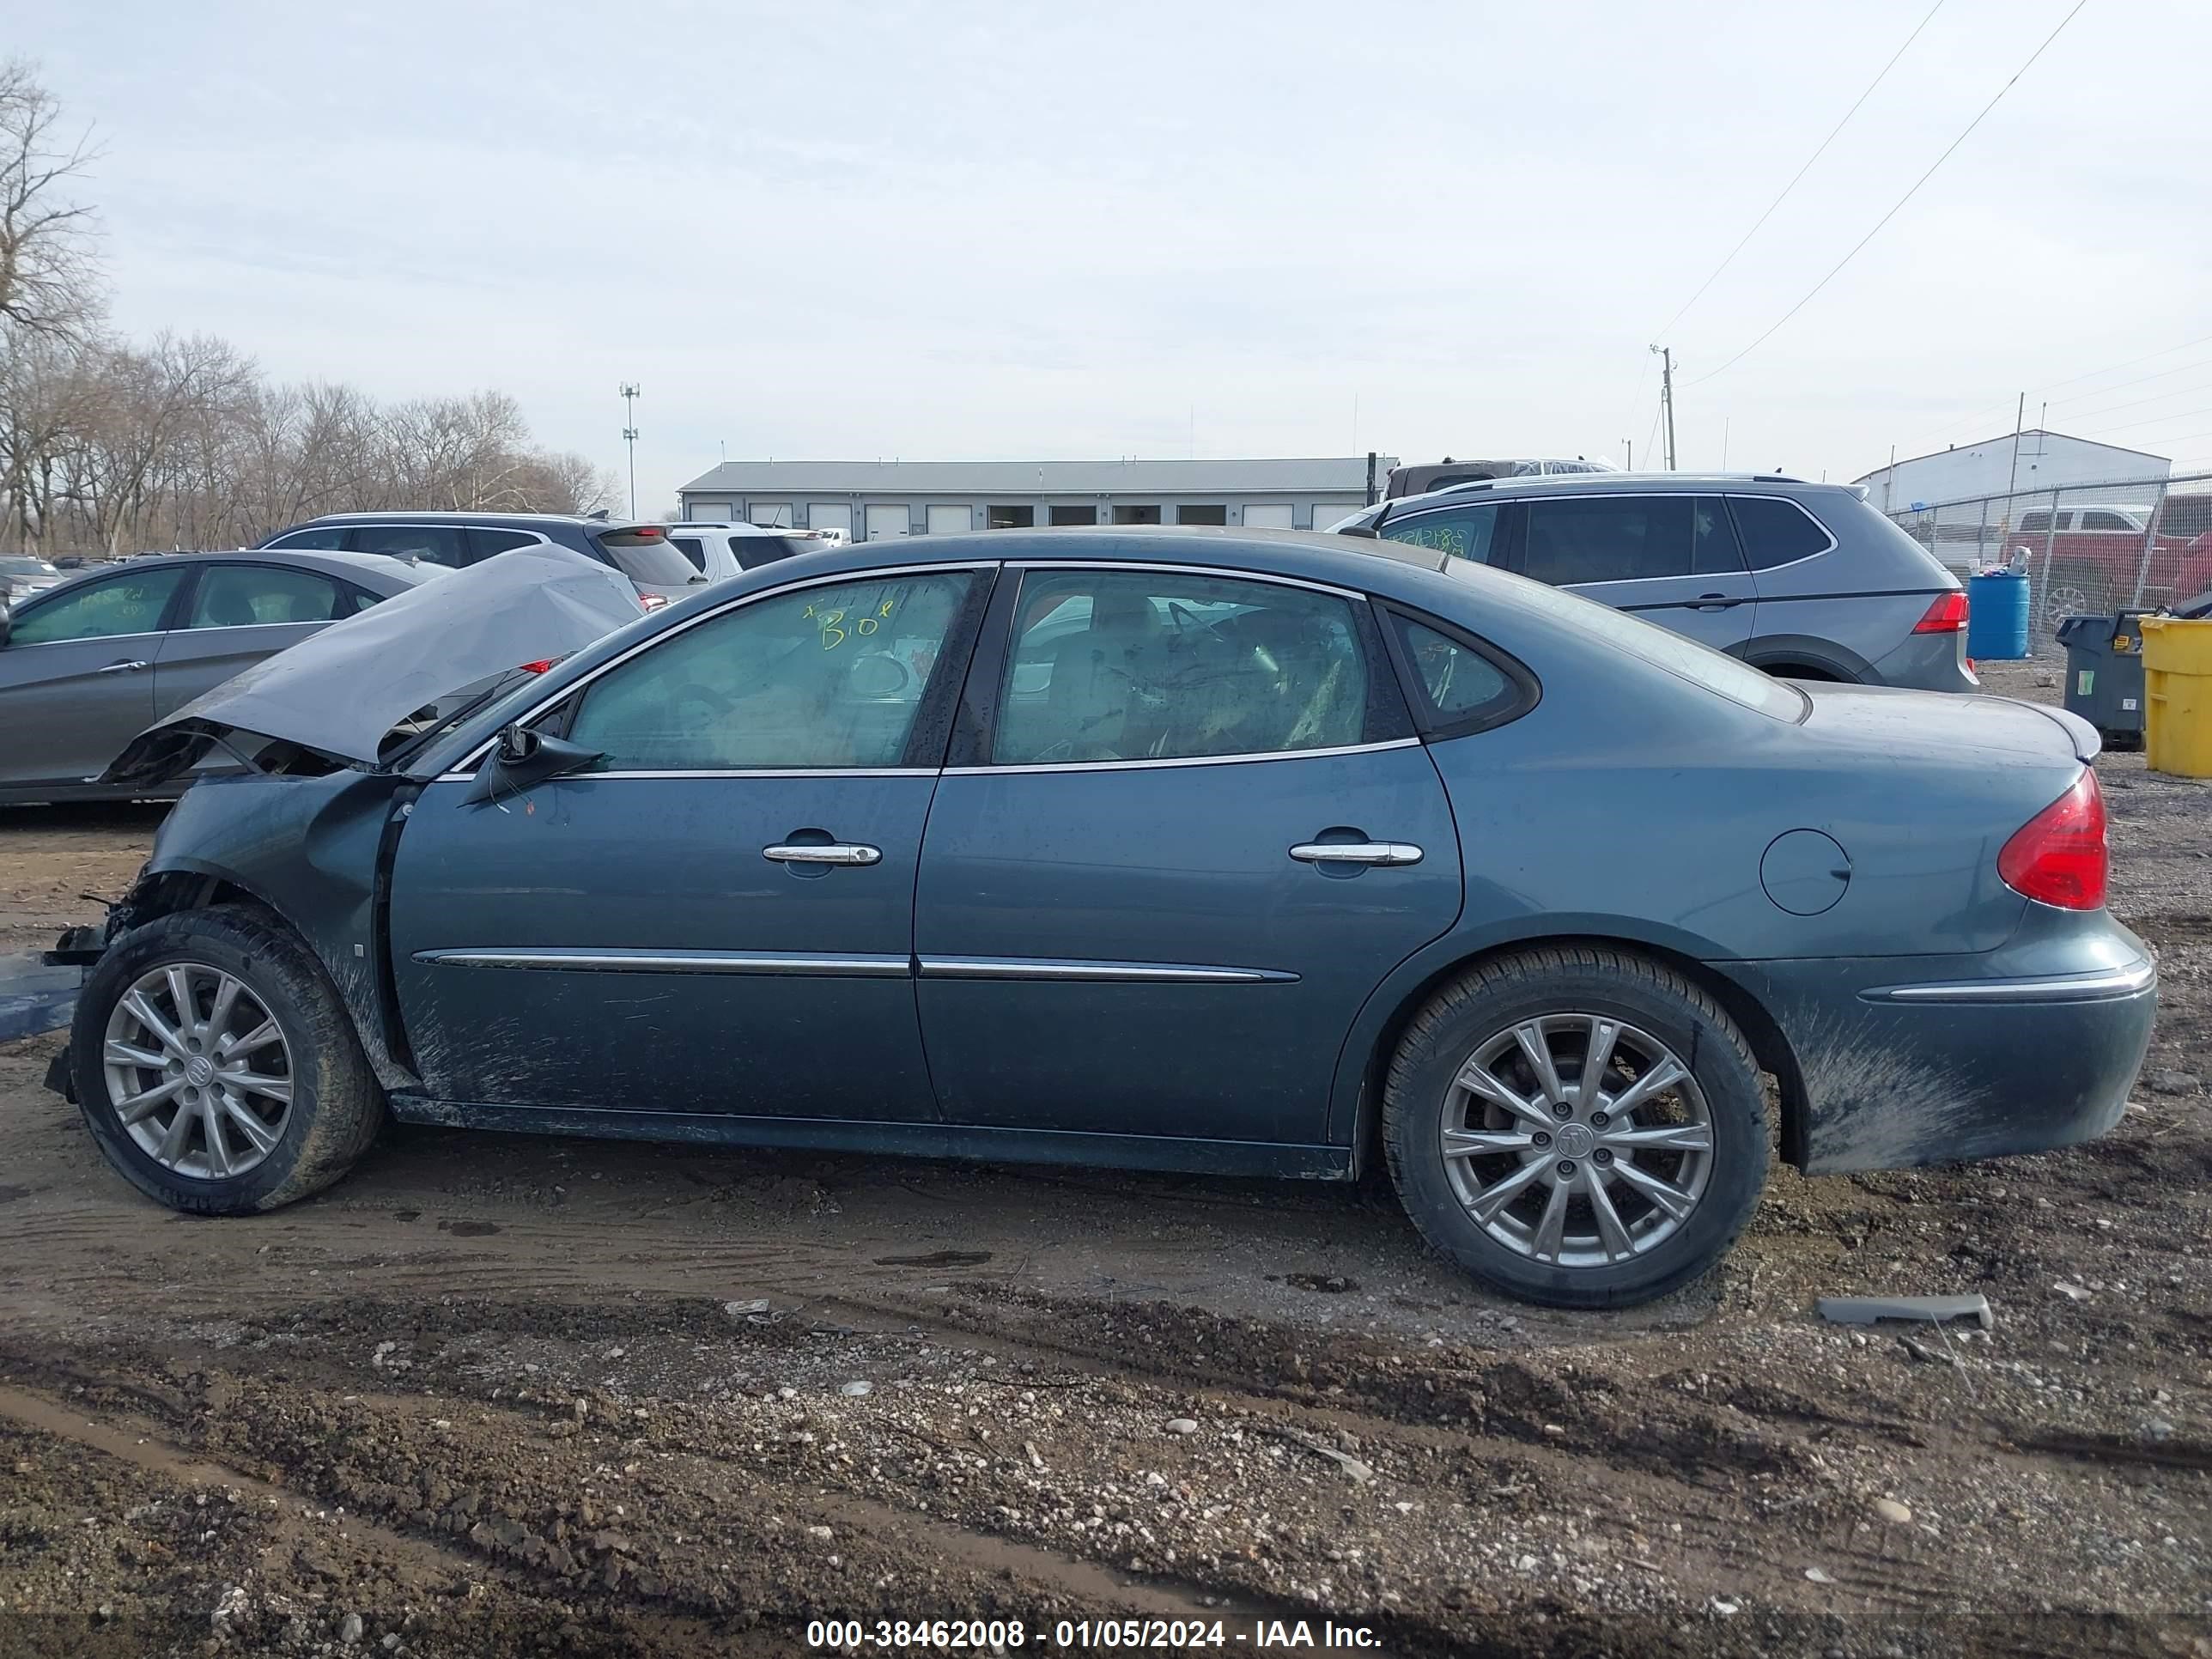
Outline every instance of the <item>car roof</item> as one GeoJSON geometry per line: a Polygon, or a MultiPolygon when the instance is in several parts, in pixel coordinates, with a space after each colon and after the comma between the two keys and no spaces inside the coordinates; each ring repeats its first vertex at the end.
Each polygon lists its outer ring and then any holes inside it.
{"type": "Polygon", "coordinates": [[[1758,489],[1784,494],[1836,494],[1864,499],[1863,489],[1852,484],[1815,483],[1782,473],[1715,472],[1609,472],[1472,480],[1375,504],[1388,507],[1393,518],[1410,505],[1469,496],[1577,495],[1596,494],[1690,494],[1758,489]]]}
{"type": "Polygon", "coordinates": [[[391,509],[350,511],[327,514],[287,526],[288,530],[323,524],[380,523],[527,527],[547,525],[561,525],[611,530],[662,524],[663,520],[634,518],[595,518],[580,514],[482,511],[391,509]]]}
{"type": "Polygon", "coordinates": [[[64,573],[64,580],[39,593],[41,600],[86,581],[116,575],[134,567],[155,562],[186,562],[264,563],[323,572],[384,590],[384,598],[442,573],[443,567],[417,563],[382,555],[308,550],[234,549],[151,551],[64,573]]]}

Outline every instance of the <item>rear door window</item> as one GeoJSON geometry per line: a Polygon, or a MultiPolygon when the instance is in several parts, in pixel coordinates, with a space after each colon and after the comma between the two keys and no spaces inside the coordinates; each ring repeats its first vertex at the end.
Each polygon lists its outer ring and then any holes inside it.
{"type": "Polygon", "coordinates": [[[1528,501],[1525,507],[1525,574],[1555,586],[1692,575],[1695,562],[1695,499],[1686,495],[1597,496],[1528,501]]]}
{"type": "Polygon", "coordinates": [[[1830,533],[1794,501],[1778,497],[1729,496],[1727,502],[1744,551],[1753,569],[1769,569],[1826,551],[1834,544],[1830,533]]]}
{"type": "Polygon", "coordinates": [[[493,556],[499,553],[538,544],[543,538],[533,533],[509,529],[472,527],[466,532],[471,562],[493,556]]]}
{"type": "Polygon", "coordinates": [[[322,575],[275,565],[224,564],[204,568],[184,625],[187,629],[325,623],[354,612],[352,591],[322,575]]]}
{"type": "Polygon", "coordinates": [[[1503,504],[1489,503],[1425,513],[1399,521],[1387,522],[1379,532],[1380,538],[1416,545],[1479,563],[1494,563],[1503,504]]]}
{"type": "Polygon", "coordinates": [[[2107,531],[2127,532],[2136,528],[2123,514],[2111,510],[2088,509],[2083,511],[2081,517],[2081,527],[2086,531],[2107,531]]]}
{"type": "Polygon", "coordinates": [[[355,526],[353,550],[459,568],[470,562],[464,530],[459,526],[373,524],[355,526]]]}
{"type": "Polygon", "coordinates": [[[679,551],[696,570],[703,572],[707,567],[703,540],[696,536],[671,536],[670,544],[679,551]]]}

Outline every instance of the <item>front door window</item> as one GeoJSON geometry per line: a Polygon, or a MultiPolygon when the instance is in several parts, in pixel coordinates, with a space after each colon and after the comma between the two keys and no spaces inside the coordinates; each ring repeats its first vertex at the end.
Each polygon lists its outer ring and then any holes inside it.
{"type": "Polygon", "coordinates": [[[973,573],[955,570],[811,586],[773,594],[702,622],[608,672],[586,689],[569,726],[569,740],[600,752],[602,771],[704,771],[892,768],[901,765],[919,705],[973,573]]]}

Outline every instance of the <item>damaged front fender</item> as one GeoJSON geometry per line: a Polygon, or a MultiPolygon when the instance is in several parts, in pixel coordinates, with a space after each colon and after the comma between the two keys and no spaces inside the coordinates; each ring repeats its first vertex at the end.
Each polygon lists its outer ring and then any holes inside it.
{"type": "Polygon", "coordinates": [[[204,778],[185,794],[164,823],[140,877],[109,916],[108,938],[173,912],[227,902],[250,902],[272,913],[307,944],[340,994],[378,1081],[389,1090],[418,1088],[392,999],[383,947],[386,872],[404,807],[420,787],[396,775],[344,770],[317,777],[246,775],[204,778]]]}

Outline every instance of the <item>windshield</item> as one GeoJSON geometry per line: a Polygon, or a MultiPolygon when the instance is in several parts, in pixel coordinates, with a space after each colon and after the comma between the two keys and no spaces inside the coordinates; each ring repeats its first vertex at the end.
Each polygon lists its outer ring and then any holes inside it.
{"type": "Polygon", "coordinates": [[[0,575],[31,575],[58,574],[58,568],[40,557],[11,556],[0,557],[0,575]]]}
{"type": "Polygon", "coordinates": [[[1796,723],[1809,712],[1810,702],[1802,693],[1733,658],[1673,632],[1601,604],[1522,577],[1511,576],[1457,558],[1444,561],[1444,573],[1471,583],[1510,580],[1514,601],[1701,688],[1772,718],[1796,723]]]}
{"type": "Polygon", "coordinates": [[[610,561],[635,582],[653,586],[682,586],[701,579],[700,571],[668,540],[665,530],[659,526],[642,526],[629,528],[592,532],[610,561]]]}

